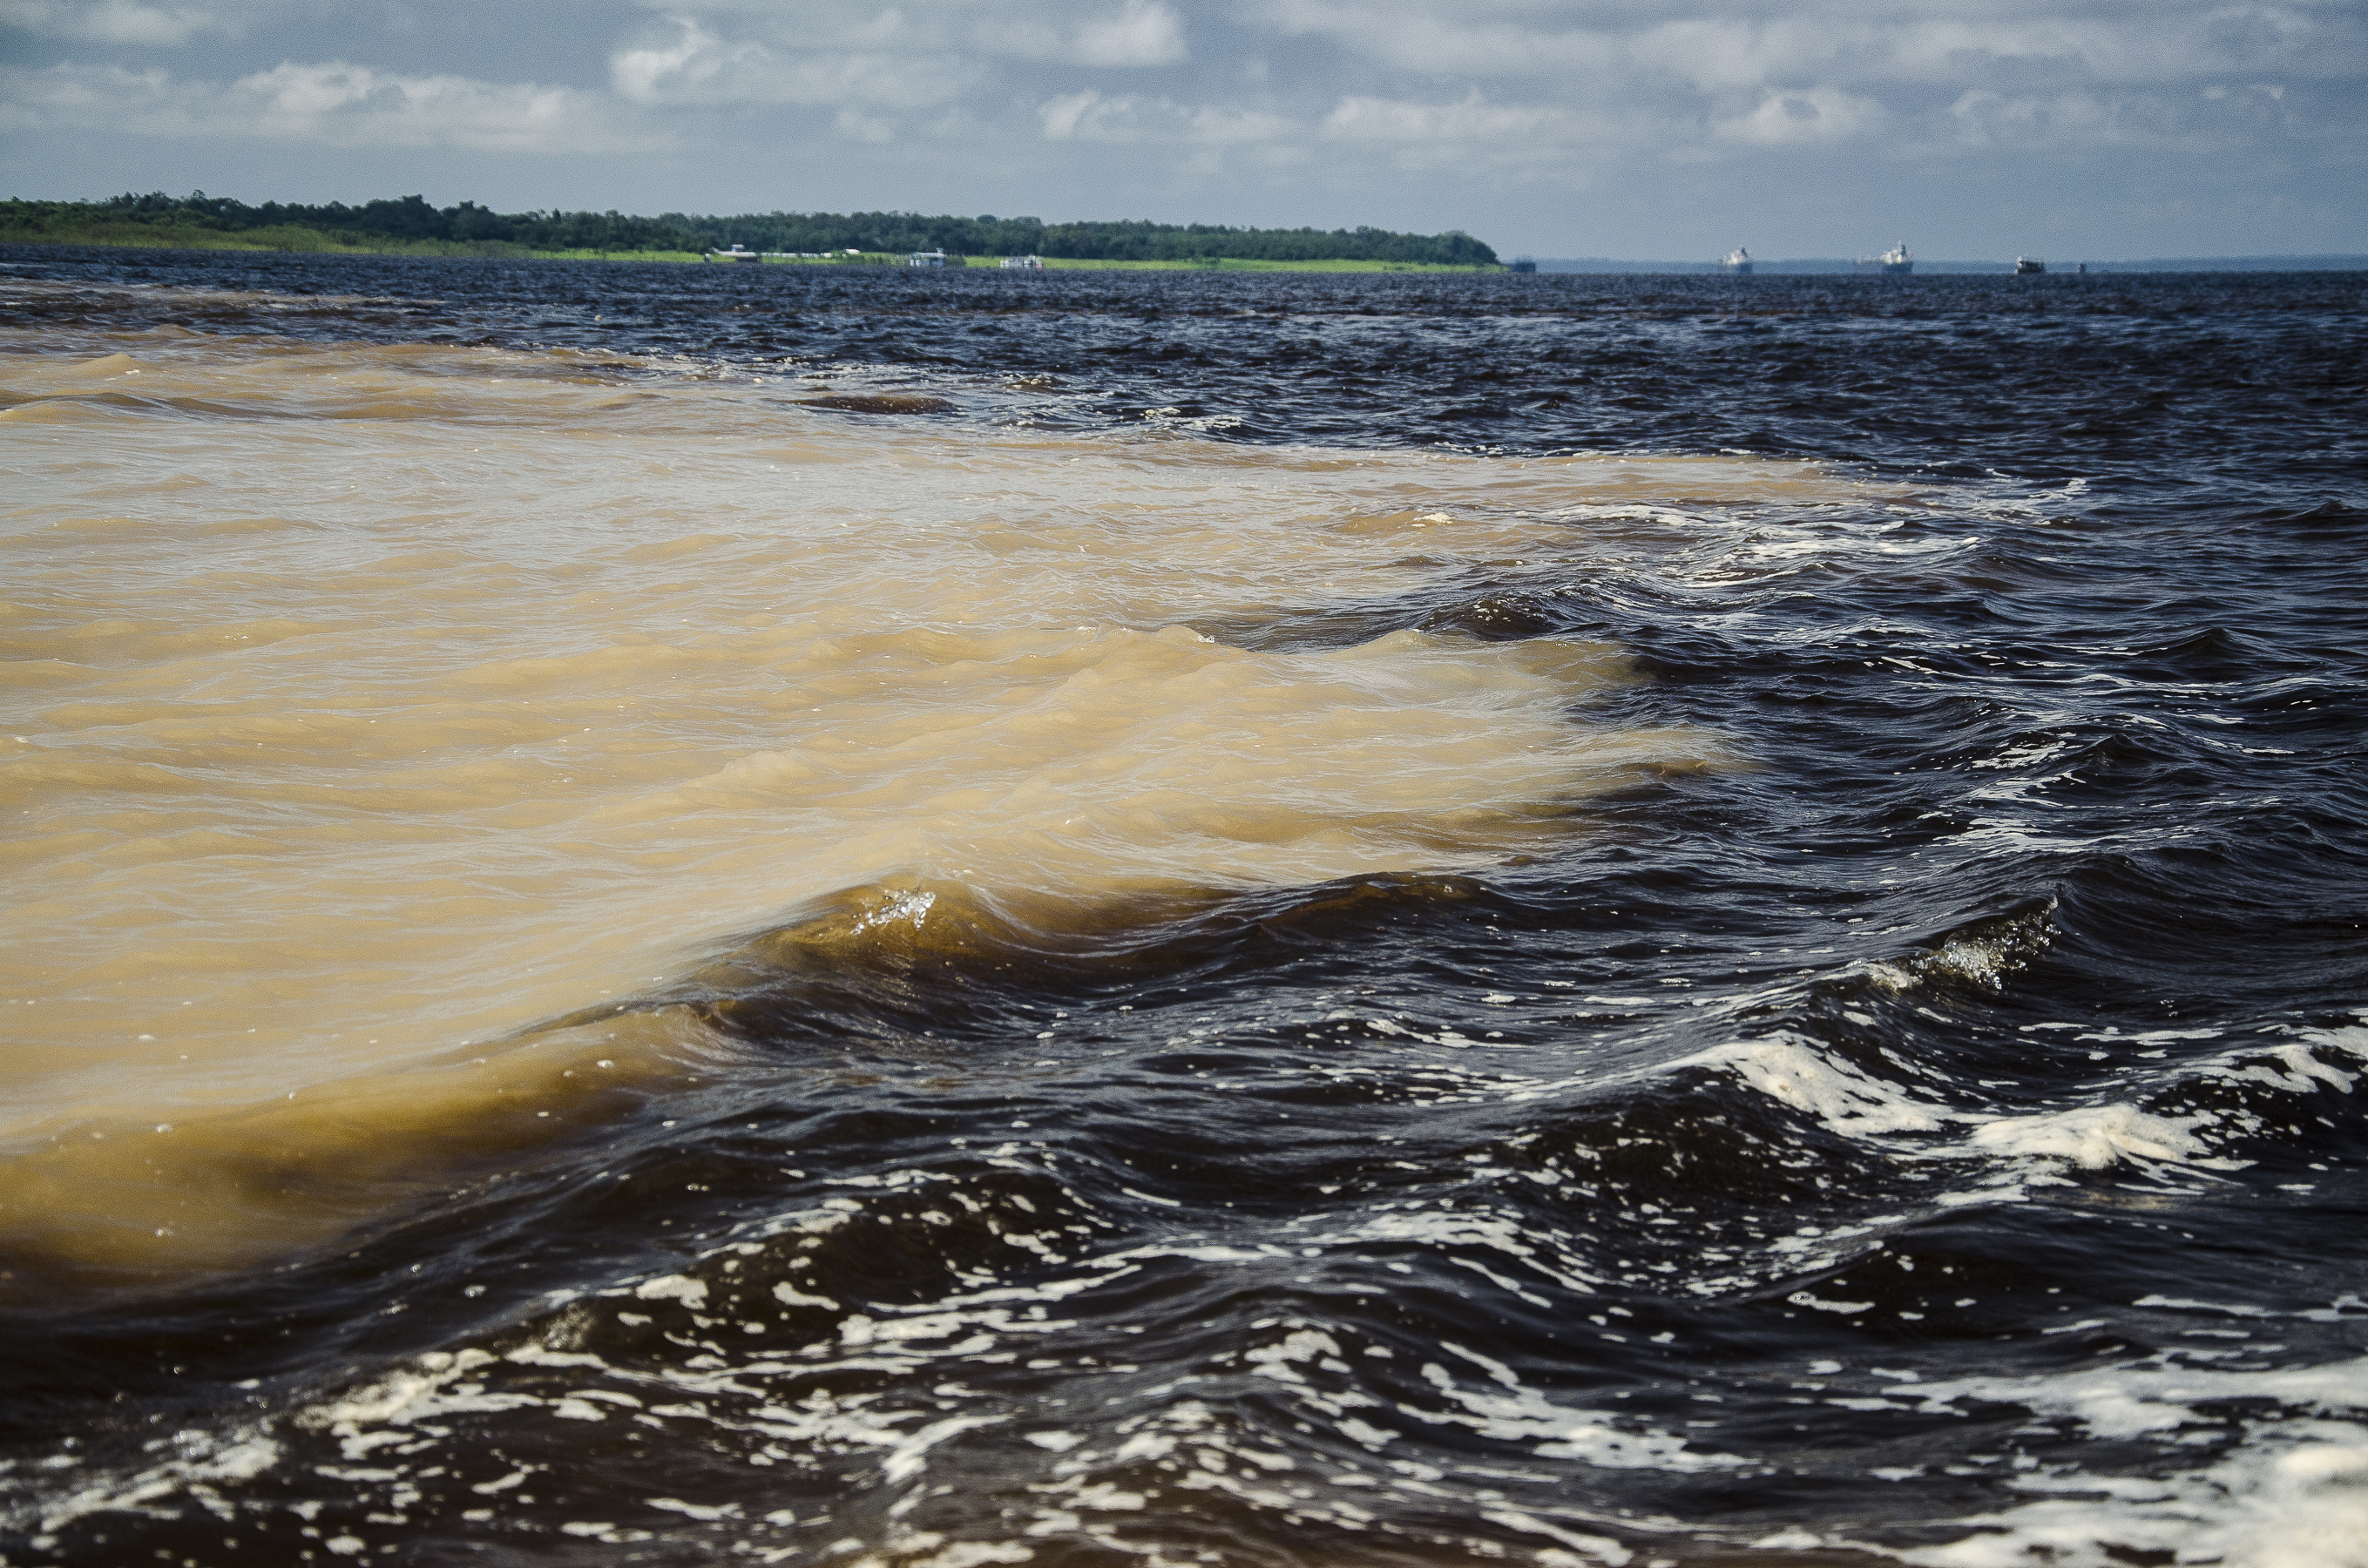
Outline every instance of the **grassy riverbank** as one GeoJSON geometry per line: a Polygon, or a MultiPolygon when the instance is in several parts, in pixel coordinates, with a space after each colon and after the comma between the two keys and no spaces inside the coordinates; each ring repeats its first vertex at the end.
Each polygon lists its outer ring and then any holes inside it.
{"type": "MultiPolygon", "coordinates": [[[[1131,260],[1043,257],[1045,270],[1149,270],[1272,272],[1441,273],[1486,273],[1505,270],[1501,266],[1470,266],[1352,259],[1286,261],[1244,258],[1210,258],[1188,260],[1131,260]]],[[[831,258],[768,257],[765,265],[821,266],[905,266],[905,256],[873,253],[859,256],[831,258]]],[[[967,268],[997,269],[1003,258],[996,256],[973,256],[962,259],[967,268]]],[[[608,259],[673,259],[652,252],[631,256],[614,256],[608,259]]],[[[586,253],[567,253],[571,258],[583,258],[586,253]]]]}
{"type": "MultiPolygon", "coordinates": [[[[1501,266],[1474,266],[1351,259],[1291,261],[1232,258],[1187,261],[1087,260],[1045,257],[1046,269],[1100,269],[1281,272],[1429,273],[1492,273],[1505,270],[1501,266]]],[[[994,257],[969,257],[970,266],[996,267],[1001,259],[994,257]]]]}

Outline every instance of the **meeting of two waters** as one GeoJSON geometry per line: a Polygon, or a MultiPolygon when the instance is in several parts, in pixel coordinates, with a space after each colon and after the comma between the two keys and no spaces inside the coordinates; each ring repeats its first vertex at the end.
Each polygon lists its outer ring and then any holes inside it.
{"type": "Polygon", "coordinates": [[[2335,274],[1929,278],[937,273],[16,249],[0,252],[7,548],[0,1178],[0,1551],[8,1562],[1046,1563],[2339,1563],[2368,1561],[2368,812],[2364,277],[2335,274]]]}

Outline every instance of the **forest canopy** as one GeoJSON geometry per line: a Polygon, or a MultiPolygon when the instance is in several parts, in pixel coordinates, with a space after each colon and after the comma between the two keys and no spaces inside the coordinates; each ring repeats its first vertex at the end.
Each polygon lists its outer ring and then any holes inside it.
{"type": "Polygon", "coordinates": [[[1492,247],[1459,231],[1425,236],[1374,229],[1263,229],[1130,221],[1047,223],[1036,218],[930,216],[901,212],[814,213],[776,212],[720,217],[669,213],[652,218],[609,212],[547,210],[500,214],[469,200],[438,209],[416,195],[347,204],[262,203],[256,206],[199,191],[186,197],[130,193],[97,202],[0,201],[0,224],[17,234],[64,233],[95,223],[232,233],[301,227],[360,241],[488,243],[541,250],[617,252],[706,250],[739,244],[752,250],[798,253],[942,251],[965,256],[1037,256],[1076,260],[1191,261],[1223,258],[1275,261],[1356,260],[1484,267],[1498,264],[1492,247]]]}

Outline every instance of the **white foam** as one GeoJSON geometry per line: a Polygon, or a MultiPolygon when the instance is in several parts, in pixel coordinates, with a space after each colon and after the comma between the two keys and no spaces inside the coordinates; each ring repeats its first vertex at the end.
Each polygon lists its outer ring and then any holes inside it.
{"type": "Polygon", "coordinates": [[[202,1494],[211,1483],[251,1480],[279,1461],[281,1447],[259,1426],[237,1428],[220,1436],[189,1431],[175,1435],[183,1455],[138,1471],[95,1476],[70,1491],[11,1508],[0,1519],[12,1534],[37,1519],[40,1531],[51,1533],[87,1515],[112,1510],[137,1510],[165,1496],[193,1490],[202,1494]]]}
{"type": "Polygon", "coordinates": [[[2295,1421],[2260,1426],[2217,1464],[2148,1481],[2074,1473],[2015,1478],[2016,1489],[2043,1494],[2031,1502],[1962,1520],[1977,1531],[1950,1544],[1902,1552],[1905,1561],[1932,1568],[2120,1568],[2141,1560],[2222,1568],[2361,1568],[2368,1563],[2368,1428],[2340,1421],[2295,1421]]]}
{"type": "Polygon", "coordinates": [[[1952,1119],[1946,1109],[1921,1102],[1904,1090],[1831,1059],[1797,1034],[1782,1031],[1763,1040],[1717,1047],[1675,1064],[1723,1067],[1752,1087],[1813,1117],[1836,1132],[1857,1138],[1881,1138],[1897,1133],[1938,1131],[1952,1119]]]}
{"type": "Polygon", "coordinates": [[[1969,1148],[2010,1158],[2059,1160],[2087,1170],[2100,1170],[2126,1160],[2229,1169],[2241,1168],[2245,1162],[2213,1157],[2195,1130],[2207,1119],[2201,1116],[2169,1118],[2149,1115],[2126,1105],[2105,1105],[2023,1117],[1994,1117],[1979,1123],[1965,1142],[1969,1148]]]}
{"type": "Polygon", "coordinates": [[[1955,1400],[1970,1399],[2019,1404],[2039,1415],[2078,1421],[2094,1436],[2117,1438],[2170,1432],[2206,1422],[2203,1405],[2241,1401],[2272,1400],[2293,1410],[2328,1414],[2368,1412],[2368,1358],[2317,1366],[2257,1370],[2224,1370],[2181,1365],[2166,1358],[2076,1371],[2021,1378],[1975,1378],[1916,1383],[1908,1392],[1922,1400],[1927,1412],[1945,1412],[1955,1400]]]}
{"type": "MultiPolygon", "coordinates": [[[[2066,1373],[1921,1382],[1895,1391],[1930,1413],[1949,1412],[1964,1400],[2020,1405],[2044,1420],[2077,1424],[2088,1437],[2113,1442],[2149,1441],[2172,1449],[2206,1444],[2231,1431],[2238,1441],[2212,1464],[2157,1476],[2099,1473],[2065,1463],[2014,1476],[2009,1483],[2034,1500],[1958,1521],[1975,1531],[1948,1544],[1904,1552],[1906,1561],[1941,1568],[2113,1568],[2160,1552],[2163,1561],[2232,1568],[2360,1568],[2368,1562],[2368,1432],[2356,1420],[2368,1407],[2368,1358],[2315,1366],[2223,1370],[2180,1363],[2175,1351],[2139,1361],[2066,1373]],[[2246,1422],[2217,1411],[2255,1412],[2265,1403],[2281,1407],[2276,1418],[2246,1422]]],[[[2141,1304],[2232,1312],[2205,1303],[2148,1298],[2141,1304]]]]}
{"type": "Polygon", "coordinates": [[[700,1310],[705,1306],[708,1288],[704,1282],[681,1275],[671,1275],[645,1281],[634,1288],[635,1298],[643,1301],[677,1300],[693,1312],[700,1310]]]}
{"type": "MultiPolygon", "coordinates": [[[[2215,1132],[2259,1132],[2261,1119],[2246,1109],[2166,1115],[2117,1100],[2022,1114],[1963,1109],[1840,1061],[1798,1032],[1781,1030],[1764,1038],[1718,1046],[1670,1064],[1712,1068],[1816,1119],[1824,1128],[1907,1160],[1980,1160],[1994,1167],[1972,1187],[1935,1195],[1941,1206],[2019,1199],[2034,1187],[2064,1183],[2069,1171],[2098,1171],[2126,1164],[2152,1172],[2232,1173],[2251,1164],[2219,1153],[2215,1132]],[[1961,1130],[1953,1141],[1939,1136],[1961,1130]]],[[[2298,1038],[2278,1042],[2256,1040],[2180,1069],[2154,1086],[2156,1094],[2169,1093],[2179,1079],[2253,1084],[2293,1095],[2351,1094],[2362,1074],[2332,1064],[2328,1056],[2345,1054],[2368,1060],[2368,1028],[2297,1031],[2298,1038]]],[[[2220,1038],[2224,1030],[2204,1028],[2127,1037],[2132,1040],[2220,1038]]]]}
{"type": "Polygon", "coordinates": [[[1454,1408],[1423,1408],[1401,1403],[1402,1412],[1421,1421],[1458,1425],[1495,1440],[1521,1443],[1541,1458],[1575,1459],[1598,1467],[1614,1469],[1652,1469],[1683,1472],[1736,1466],[1746,1462],[1732,1455],[1694,1450],[1683,1438],[1657,1431],[1630,1431],[1615,1425],[1611,1412],[1560,1406],[1524,1384],[1507,1364],[1458,1345],[1441,1342],[1441,1349],[1485,1370],[1500,1392],[1471,1387],[1438,1362],[1426,1363],[1421,1374],[1454,1408]]]}

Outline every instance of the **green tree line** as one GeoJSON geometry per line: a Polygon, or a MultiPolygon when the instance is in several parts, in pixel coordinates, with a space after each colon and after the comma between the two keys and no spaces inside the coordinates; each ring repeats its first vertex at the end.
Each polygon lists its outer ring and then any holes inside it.
{"type": "Polygon", "coordinates": [[[65,233],[96,223],[224,233],[300,226],[358,241],[379,239],[515,244],[534,250],[675,251],[729,247],[806,253],[943,251],[959,255],[1027,255],[1085,260],[1186,261],[1227,258],[1281,261],[1363,260],[1491,267],[1498,261],[1490,246],[1459,231],[1427,236],[1373,229],[1262,229],[1133,221],[1046,223],[1036,218],[930,216],[900,212],[745,214],[726,217],[666,213],[654,219],[619,213],[559,210],[497,213],[469,200],[438,209],[416,195],[350,204],[248,203],[199,192],[185,197],[130,193],[97,202],[0,200],[0,227],[20,234],[65,233]]]}
{"type": "Polygon", "coordinates": [[[1033,255],[1067,259],[1159,261],[1228,258],[1281,261],[1365,260],[1474,266],[1495,265],[1498,259],[1489,245],[1460,232],[1424,236],[1377,230],[1258,229],[1206,224],[1176,225],[1140,221],[1086,222],[1049,224],[1037,218],[930,216],[901,212],[818,213],[774,212],[727,217],[693,217],[674,212],[660,217],[717,247],[737,243],[753,249],[811,253],[848,249],[895,252],[939,250],[963,255],[1033,255]]]}

